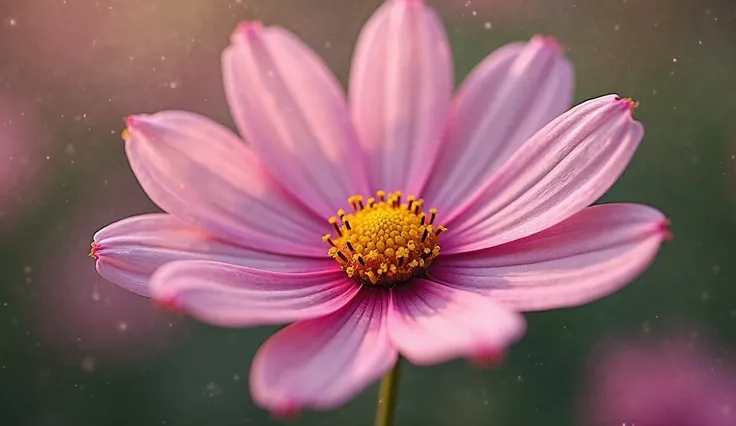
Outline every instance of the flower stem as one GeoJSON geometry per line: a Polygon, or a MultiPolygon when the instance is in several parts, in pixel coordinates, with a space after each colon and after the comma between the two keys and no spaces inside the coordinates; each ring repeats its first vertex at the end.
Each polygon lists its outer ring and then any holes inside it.
{"type": "Polygon", "coordinates": [[[398,396],[398,388],[400,376],[401,364],[401,358],[399,358],[394,366],[382,379],[380,383],[374,426],[394,426],[394,417],[398,396]]]}

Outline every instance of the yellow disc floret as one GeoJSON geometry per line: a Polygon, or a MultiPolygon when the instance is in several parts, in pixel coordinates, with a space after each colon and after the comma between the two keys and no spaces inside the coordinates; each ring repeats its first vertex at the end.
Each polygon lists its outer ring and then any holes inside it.
{"type": "Polygon", "coordinates": [[[337,216],[329,219],[338,237],[333,239],[331,234],[324,235],[323,240],[331,245],[328,254],[341,264],[347,275],[367,285],[381,285],[390,287],[425,273],[440,251],[438,243],[441,233],[447,230],[444,226],[434,224],[437,211],[431,208],[428,215],[422,211],[423,200],[410,196],[402,203],[402,192],[396,192],[386,197],[385,191],[377,191],[377,197],[364,200],[362,196],[354,196],[347,199],[353,208],[353,213],[347,214],[342,209],[337,212],[337,216]]]}

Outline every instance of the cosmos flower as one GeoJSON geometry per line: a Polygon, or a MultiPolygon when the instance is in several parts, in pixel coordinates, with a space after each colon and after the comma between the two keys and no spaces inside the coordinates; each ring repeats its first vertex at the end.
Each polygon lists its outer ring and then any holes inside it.
{"type": "Polygon", "coordinates": [[[585,395],[586,421],[582,423],[605,426],[635,425],[640,426],[729,426],[736,423],[736,376],[732,366],[727,365],[714,351],[696,342],[680,339],[668,341],[628,342],[604,345],[593,358],[589,387],[585,395]]]}
{"type": "Polygon", "coordinates": [[[271,410],[332,409],[347,401],[392,368],[400,354],[416,365],[435,364],[458,357],[497,359],[526,331],[521,311],[552,309],[579,305],[609,294],[634,279],[652,261],[666,232],[664,216],[654,208],[635,204],[608,204],[588,207],[612,185],[626,167],[643,136],[643,127],[632,118],[634,102],[610,94],[571,108],[574,71],[553,39],[537,36],[529,42],[508,44],[482,61],[452,98],[452,60],[445,32],[435,13],[419,0],[391,0],[382,5],[361,31],[352,65],[348,99],[323,62],[295,36],[282,28],[250,23],[238,27],[222,57],[226,94],[238,129],[245,142],[224,127],[193,113],[170,111],[129,117],[124,135],[129,163],[146,193],[168,214],[150,214],[122,220],[96,233],[92,251],[99,273],[117,284],[214,325],[234,327],[292,323],[275,334],[259,350],[251,366],[250,385],[254,402],[271,410]]]}

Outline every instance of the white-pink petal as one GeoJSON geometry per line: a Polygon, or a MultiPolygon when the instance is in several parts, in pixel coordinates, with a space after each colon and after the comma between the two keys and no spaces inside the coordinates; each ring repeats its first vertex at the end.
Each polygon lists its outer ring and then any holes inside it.
{"type": "Polygon", "coordinates": [[[591,204],[608,190],[623,172],[634,154],[644,134],[643,126],[632,118],[633,103],[612,94],[588,101],[577,106],[556,119],[532,136],[486,184],[483,189],[464,202],[455,215],[445,220],[444,224],[450,229],[443,240],[443,253],[448,254],[466,252],[491,247],[528,236],[557,224],[591,204]]]}
{"type": "Polygon", "coordinates": [[[182,310],[204,322],[224,327],[243,327],[287,323],[302,319],[319,317],[338,310],[350,301],[358,292],[360,288],[354,281],[350,280],[340,268],[320,272],[296,273],[272,272],[218,262],[196,260],[171,262],[158,269],[151,278],[150,289],[152,297],[164,305],[177,310],[182,310]]]}
{"type": "Polygon", "coordinates": [[[321,257],[325,254],[321,236],[325,231],[324,222],[292,198],[267,175],[251,150],[228,129],[204,117],[192,113],[176,111],[165,111],[150,115],[129,116],[126,150],[130,164],[142,187],[153,201],[169,213],[212,235],[238,245],[278,253],[321,257]]]}
{"type": "Polygon", "coordinates": [[[261,251],[239,246],[211,236],[181,220],[169,214],[147,214],[121,220],[105,227],[94,235],[92,255],[95,259],[98,272],[106,279],[126,289],[143,296],[150,297],[148,284],[152,274],[162,265],[177,260],[211,260],[278,272],[306,272],[321,271],[333,268],[337,264],[331,259],[323,259],[292,256],[261,251]]]}
{"type": "Polygon", "coordinates": [[[368,192],[368,186],[364,166],[354,130],[350,121],[344,94],[339,84],[326,65],[316,54],[293,34],[279,27],[263,27],[257,23],[241,24],[232,37],[233,44],[224,51],[222,57],[224,80],[227,97],[234,119],[242,136],[253,144],[254,149],[276,179],[297,196],[309,202],[309,206],[322,217],[329,217],[353,195],[368,192]]]}
{"type": "Polygon", "coordinates": [[[368,157],[372,189],[401,190],[411,194],[418,194],[430,173],[438,151],[451,96],[453,75],[451,53],[442,23],[433,11],[421,1],[391,0],[384,3],[364,26],[358,40],[351,68],[349,91],[351,111],[363,150],[368,157]]]}
{"type": "Polygon", "coordinates": [[[487,295],[460,290],[423,279],[416,279],[409,283],[395,288],[391,294],[391,304],[388,316],[388,328],[392,343],[402,355],[414,364],[423,365],[442,363],[458,357],[472,358],[503,355],[509,346],[519,340],[525,331],[526,327],[522,316],[506,307],[487,295]]]}
{"type": "Polygon", "coordinates": [[[656,209],[643,205],[622,203],[597,205],[587,208],[554,227],[520,240],[480,251],[456,255],[442,256],[435,261],[430,270],[432,279],[463,289],[485,293],[518,310],[533,311],[578,306],[611,294],[633,280],[649,266],[659,249],[662,241],[668,234],[665,217],[656,209]]]}
{"type": "Polygon", "coordinates": [[[505,46],[492,53],[473,70],[461,86],[455,98],[449,115],[445,139],[440,155],[422,195],[429,205],[436,208],[445,216],[450,216],[465,198],[472,197],[488,180],[522,145],[533,134],[556,117],[571,107],[574,88],[574,72],[571,63],[564,57],[561,46],[551,37],[535,36],[527,43],[513,43],[505,46]]]}
{"type": "Polygon", "coordinates": [[[330,410],[342,405],[389,371],[397,360],[397,352],[390,344],[386,322],[389,298],[386,291],[365,289],[341,310],[325,317],[298,322],[281,330],[264,343],[256,355],[252,364],[250,378],[251,395],[256,403],[274,412],[292,412],[307,408],[330,410]]]}

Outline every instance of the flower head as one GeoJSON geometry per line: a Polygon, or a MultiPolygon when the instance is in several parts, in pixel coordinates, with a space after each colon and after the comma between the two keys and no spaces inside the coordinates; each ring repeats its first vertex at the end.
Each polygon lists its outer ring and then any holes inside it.
{"type": "Polygon", "coordinates": [[[167,213],[138,216],[110,225],[94,236],[98,272],[115,283],[213,324],[231,327],[292,323],[265,342],[253,362],[250,380],[254,401],[276,412],[292,412],[303,408],[328,409],[341,405],[390,369],[400,354],[415,364],[434,364],[454,358],[498,359],[526,330],[520,311],[574,306],[605,296],[631,281],[651,263],[665,234],[663,214],[650,207],[633,204],[607,204],[589,207],[622,173],[643,136],[643,127],[632,118],[633,104],[611,94],[571,108],[573,73],[558,44],[547,36],[505,46],[482,61],[452,98],[451,52],[442,26],[434,12],[418,0],[388,0],[369,21],[359,37],[351,71],[348,100],[323,62],[293,34],[281,28],[246,23],[238,27],[222,57],[226,95],[242,140],[227,129],[199,115],[174,110],[130,117],[124,137],[130,165],[146,193],[167,213]]]}
{"type": "Polygon", "coordinates": [[[423,200],[410,196],[403,204],[400,190],[386,198],[385,191],[379,190],[376,194],[378,198],[369,198],[364,205],[362,196],[352,197],[349,201],[355,211],[355,214],[347,214],[341,208],[337,213],[342,226],[338,225],[338,217],[330,217],[329,222],[334,228],[337,236],[334,241],[329,233],[322,238],[330,244],[329,255],[341,265],[349,277],[353,278],[365,285],[383,285],[389,288],[426,274],[432,262],[439,254],[440,248],[438,243],[440,235],[447,228],[435,224],[436,209],[431,209],[429,216],[422,211],[423,200]]]}
{"type": "Polygon", "coordinates": [[[678,339],[666,341],[617,343],[604,346],[594,358],[585,400],[589,403],[586,424],[618,426],[624,424],[648,426],[725,426],[734,424],[736,417],[736,374],[723,358],[698,342],[678,339]]]}

